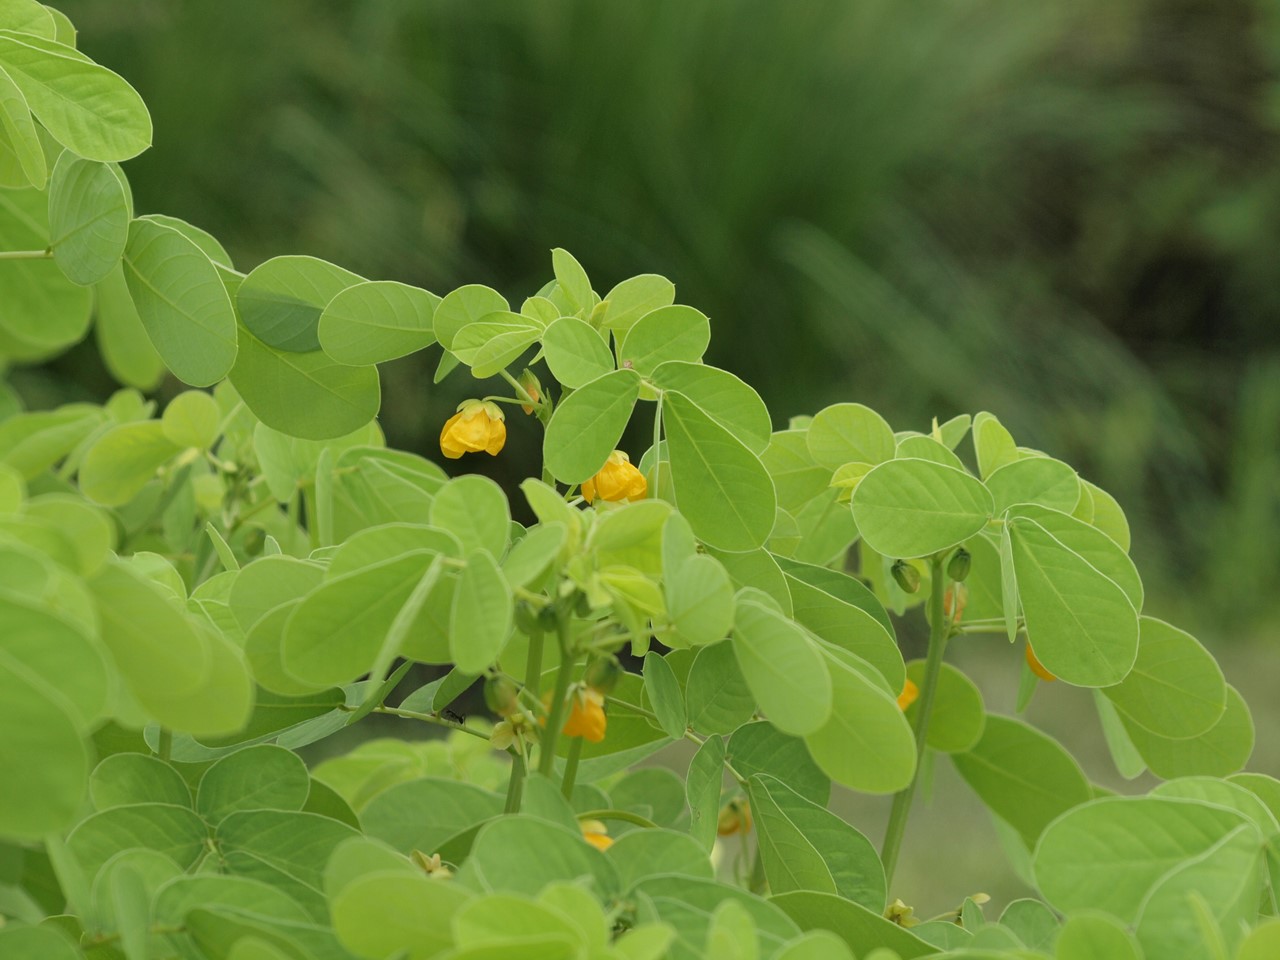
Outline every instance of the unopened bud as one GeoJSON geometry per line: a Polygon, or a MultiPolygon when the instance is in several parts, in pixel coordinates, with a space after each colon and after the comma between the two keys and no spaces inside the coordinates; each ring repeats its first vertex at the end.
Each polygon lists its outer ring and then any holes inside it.
{"type": "Polygon", "coordinates": [[[483,690],[485,702],[489,709],[499,716],[508,717],[517,710],[519,692],[515,683],[505,676],[493,676],[486,680],[483,690]]]}
{"type": "Polygon", "coordinates": [[[971,554],[961,546],[951,558],[947,568],[947,576],[954,581],[964,581],[970,572],[971,564],[971,554]]]}
{"type": "Polygon", "coordinates": [[[896,560],[891,569],[892,576],[898,585],[904,592],[913,594],[918,591],[920,584],[920,573],[915,567],[903,560],[896,560]]]}
{"type": "Polygon", "coordinates": [[[589,663],[584,676],[584,680],[587,686],[603,694],[607,694],[612,691],[620,679],[624,671],[617,659],[612,655],[596,657],[589,663]]]}

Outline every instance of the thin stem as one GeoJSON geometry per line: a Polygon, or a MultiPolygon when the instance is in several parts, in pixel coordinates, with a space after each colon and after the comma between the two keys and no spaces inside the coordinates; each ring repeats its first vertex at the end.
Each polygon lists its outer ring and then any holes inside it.
{"type": "Polygon", "coordinates": [[[544,655],[544,633],[540,630],[535,630],[529,636],[526,664],[526,674],[524,684],[525,688],[536,702],[540,693],[540,685],[544,655]]]}
{"type": "Polygon", "coordinates": [[[173,737],[172,730],[162,726],[159,731],[157,750],[157,754],[160,759],[167,762],[171,759],[173,737]]]}
{"type": "Polygon", "coordinates": [[[583,812],[576,815],[579,821],[588,820],[614,820],[628,822],[647,829],[656,829],[658,825],[652,821],[640,815],[629,811],[614,809],[597,809],[583,812]]]}
{"type": "Polygon", "coordinates": [[[920,695],[915,735],[916,765],[910,784],[895,795],[885,835],[881,858],[884,865],[887,885],[891,883],[920,773],[926,748],[927,734],[950,627],[949,621],[944,612],[944,597],[947,581],[943,569],[943,561],[941,556],[931,558],[931,594],[929,600],[930,632],[925,675],[920,695]]]}
{"type": "Polygon", "coordinates": [[[512,769],[508,787],[504,812],[509,814],[519,812],[523,791],[523,784],[526,771],[525,760],[521,752],[515,751],[512,758],[512,769]]]}
{"type": "Polygon", "coordinates": [[[462,724],[456,723],[431,714],[422,713],[383,706],[374,707],[372,712],[390,715],[419,721],[443,727],[452,730],[462,732],[487,741],[489,740],[489,736],[482,732],[469,728],[462,724]]]}
{"type": "Polygon", "coordinates": [[[572,739],[566,761],[561,791],[566,800],[571,798],[583,747],[583,738],[578,737],[572,739]]]}
{"type": "Polygon", "coordinates": [[[564,707],[575,659],[569,652],[569,617],[564,613],[560,613],[557,624],[557,633],[560,646],[561,658],[544,735],[543,734],[539,762],[539,772],[548,777],[553,776],[556,744],[564,722],[564,707]]]}
{"type": "Polygon", "coordinates": [[[52,259],[53,255],[52,249],[47,248],[42,250],[0,251],[0,260],[52,259]]]}

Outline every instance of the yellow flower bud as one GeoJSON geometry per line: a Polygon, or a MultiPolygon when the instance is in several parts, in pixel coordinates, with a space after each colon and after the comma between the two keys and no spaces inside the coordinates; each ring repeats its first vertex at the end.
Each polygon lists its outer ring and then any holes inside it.
{"type": "Polygon", "coordinates": [[[1026,661],[1030,668],[1038,677],[1047,682],[1057,681],[1057,677],[1044,667],[1035,655],[1030,644],[1031,643],[1027,643],[1025,650],[1026,661]]]}
{"type": "Polygon", "coordinates": [[[583,483],[581,488],[584,499],[590,504],[597,498],[609,501],[636,500],[645,498],[647,494],[647,482],[643,474],[631,463],[627,454],[620,450],[614,450],[600,471],[583,483]]]}
{"type": "Polygon", "coordinates": [[[909,678],[906,680],[902,691],[897,698],[897,703],[900,709],[905,712],[916,700],[919,694],[919,690],[916,684],[909,678]]]}
{"type": "Polygon", "coordinates": [[[502,450],[506,438],[506,430],[503,413],[494,403],[468,399],[459,406],[459,411],[445,423],[440,436],[440,447],[445,456],[451,459],[459,459],[464,453],[484,451],[493,456],[502,450]]]}
{"type": "MultiPolygon", "coordinates": [[[[604,695],[598,691],[584,685],[579,685],[570,694],[570,712],[561,732],[568,737],[581,737],[592,743],[601,742],[604,738],[607,725],[607,719],[604,709],[604,695]]],[[[544,706],[550,711],[551,694],[547,693],[543,699],[544,706]]],[[[540,723],[545,725],[545,718],[540,718],[540,723]]]]}
{"type": "MultiPolygon", "coordinates": [[[[539,380],[533,372],[526,368],[518,378],[518,382],[531,399],[540,404],[542,398],[542,388],[539,380]]],[[[522,404],[521,409],[527,415],[532,415],[535,406],[529,404],[522,404]]]]}
{"type": "Polygon", "coordinates": [[[723,837],[741,833],[746,835],[752,828],[752,820],[749,803],[745,798],[740,797],[729,801],[718,813],[717,834],[723,837]]]}
{"type": "Polygon", "coordinates": [[[584,839],[601,851],[607,850],[614,842],[607,834],[606,826],[600,821],[596,820],[586,820],[580,822],[580,828],[584,839]]]}

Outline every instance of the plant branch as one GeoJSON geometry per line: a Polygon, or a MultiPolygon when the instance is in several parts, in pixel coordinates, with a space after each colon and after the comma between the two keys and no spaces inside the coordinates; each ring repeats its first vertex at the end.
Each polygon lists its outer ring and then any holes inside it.
{"type": "Polygon", "coordinates": [[[887,885],[891,884],[925,753],[928,729],[951,624],[944,611],[944,598],[947,581],[943,567],[943,557],[937,556],[931,559],[931,592],[929,601],[930,632],[925,675],[920,695],[915,735],[916,763],[910,784],[894,796],[881,854],[887,885]]]}
{"type": "Polygon", "coordinates": [[[570,624],[568,615],[561,611],[557,618],[557,632],[560,648],[561,658],[544,734],[541,740],[541,752],[539,760],[539,772],[548,777],[553,776],[556,746],[564,721],[564,707],[575,659],[569,652],[569,636],[570,624]]]}
{"type": "Polygon", "coordinates": [[[487,741],[490,739],[488,735],[478,730],[471,729],[462,724],[447,720],[433,714],[422,713],[383,706],[374,707],[372,712],[390,715],[419,721],[443,727],[452,730],[462,732],[487,741]]]}
{"type": "Polygon", "coordinates": [[[0,251],[0,260],[19,260],[42,259],[50,259],[54,256],[50,247],[42,250],[32,250],[0,251]]]}

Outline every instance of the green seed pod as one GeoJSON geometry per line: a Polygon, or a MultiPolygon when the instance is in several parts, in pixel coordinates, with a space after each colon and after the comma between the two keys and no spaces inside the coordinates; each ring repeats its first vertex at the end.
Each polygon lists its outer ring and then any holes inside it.
{"type": "Polygon", "coordinates": [[[594,658],[588,665],[584,679],[587,686],[601,693],[606,694],[612,691],[624,672],[616,657],[609,655],[594,658]]]}
{"type": "Polygon", "coordinates": [[[920,584],[920,574],[915,567],[903,560],[897,560],[892,566],[891,571],[893,578],[904,592],[913,594],[918,591],[920,584]]]}
{"type": "Polygon", "coordinates": [[[540,609],[537,616],[537,621],[539,629],[548,632],[555,631],[558,627],[558,604],[553,602],[547,604],[540,609]]]}
{"type": "Polygon", "coordinates": [[[494,676],[487,679],[483,688],[485,702],[489,709],[499,716],[508,716],[516,710],[518,702],[519,691],[515,683],[506,677],[494,676]]]}
{"type": "Polygon", "coordinates": [[[947,574],[952,581],[964,581],[967,577],[971,567],[971,555],[965,548],[960,547],[948,562],[947,574]]]}

